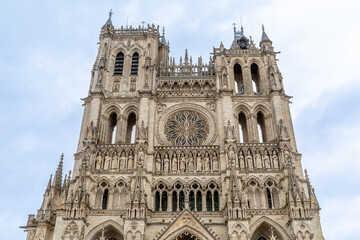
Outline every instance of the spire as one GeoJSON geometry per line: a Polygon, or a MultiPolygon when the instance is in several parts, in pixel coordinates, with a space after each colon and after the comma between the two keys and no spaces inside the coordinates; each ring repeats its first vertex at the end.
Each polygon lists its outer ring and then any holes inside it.
{"type": "Polygon", "coordinates": [[[271,43],[271,41],[265,32],[264,25],[262,25],[262,35],[261,42],[266,41],[270,41],[271,43]]]}
{"type": "Polygon", "coordinates": [[[104,24],[107,25],[112,25],[111,17],[113,13],[111,8],[109,12],[109,17],[106,23],[104,24]]]}
{"type": "Polygon", "coordinates": [[[188,63],[188,51],[189,50],[185,49],[185,60],[184,58],[185,62],[185,65],[189,64],[188,63]]]}
{"type": "Polygon", "coordinates": [[[54,182],[55,180],[55,188],[60,189],[61,189],[62,179],[63,163],[64,154],[62,152],[62,155],[61,155],[57,170],[56,169],[55,177],[54,182]]]}
{"type": "Polygon", "coordinates": [[[51,187],[52,178],[52,174],[51,173],[50,177],[46,190],[46,192],[50,191],[51,187]]]}

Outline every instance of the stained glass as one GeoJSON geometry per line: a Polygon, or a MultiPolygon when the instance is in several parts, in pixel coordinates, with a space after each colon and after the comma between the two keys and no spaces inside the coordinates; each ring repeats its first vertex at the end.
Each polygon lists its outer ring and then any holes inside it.
{"type": "Polygon", "coordinates": [[[172,115],[167,121],[165,125],[165,134],[167,139],[174,145],[189,146],[200,145],[204,143],[209,133],[209,126],[206,118],[201,114],[197,112],[193,111],[180,111],[182,112],[177,112],[172,115]]]}

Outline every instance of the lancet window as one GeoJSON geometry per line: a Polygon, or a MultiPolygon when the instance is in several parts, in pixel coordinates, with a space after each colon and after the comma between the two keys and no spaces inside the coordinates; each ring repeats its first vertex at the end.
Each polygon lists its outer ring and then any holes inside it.
{"type": "Polygon", "coordinates": [[[219,196],[218,189],[215,183],[210,183],[208,187],[208,189],[206,193],[206,207],[207,211],[219,211],[219,196]]]}
{"type": "Polygon", "coordinates": [[[136,124],[136,116],[133,112],[129,114],[127,121],[126,139],[126,143],[135,143],[136,124]]]}
{"type": "Polygon", "coordinates": [[[137,75],[138,73],[139,56],[140,55],[136,52],[135,52],[132,57],[131,71],[131,75],[137,75]]]}
{"type": "Polygon", "coordinates": [[[240,112],[238,116],[239,135],[240,142],[249,142],[247,126],[247,122],[245,114],[242,112],[240,112]]]}
{"type": "Polygon", "coordinates": [[[266,142],[267,140],[266,128],[265,123],[265,118],[262,112],[258,112],[257,115],[257,121],[258,137],[258,141],[261,142],[266,142]]]}
{"type": "Polygon", "coordinates": [[[106,143],[110,144],[115,144],[117,139],[116,135],[117,129],[117,115],[116,113],[112,113],[109,118],[108,126],[108,130],[107,139],[106,143]]]}
{"type": "Polygon", "coordinates": [[[241,66],[239,64],[235,64],[234,67],[234,76],[235,92],[238,94],[244,94],[244,86],[242,70],[241,66]]]}
{"type": "Polygon", "coordinates": [[[167,211],[167,209],[173,211],[182,211],[185,206],[185,198],[189,199],[189,207],[191,211],[220,211],[220,192],[219,188],[217,184],[212,182],[204,190],[198,182],[194,182],[185,188],[182,183],[178,182],[174,184],[173,189],[166,189],[162,183],[157,186],[155,192],[155,211],[167,211]],[[171,204],[169,207],[167,203],[171,204]],[[167,198],[170,197],[170,199],[167,198]]]}
{"type": "Polygon", "coordinates": [[[250,68],[251,68],[251,74],[253,86],[253,90],[255,94],[261,94],[260,89],[260,82],[259,69],[257,64],[253,63],[250,68]]]}
{"type": "Polygon", "coordinates": [[[185,195],[184,191],[183,186],[181,183],[177,183],[176,182],[175,187],[172,193],[172,211],[181,211],[184,209],[185,205],[185,195]]]}
{"type": "Polygon", "coordinates": [[[165,184],[161,183],[160,182],[157,186],[155,194],[155,211],[166,211],[167,209],[168,198],[168,194],[166,190],[167,190],[165,184]]]}
{"type": "Polygon", "coordinates": [[[103,194],[102,203],[102,209],[107,209],[108,201],[109,190],[107,189],[105,189],[103,194]]]}
{"type": "Polygon", "coordinates": [[[190,188],[189,197],[189,204],[190,210],[195,211],[202,211],[202,192],[198,183],[193,183],[190,188]]]}
{"type": "Polygon", "coordinates": [[[121,52],[120,52],[116,55],[114,71],[114,75],[122,75],[123,71],[124,58],[124,54],[121,52]]]}

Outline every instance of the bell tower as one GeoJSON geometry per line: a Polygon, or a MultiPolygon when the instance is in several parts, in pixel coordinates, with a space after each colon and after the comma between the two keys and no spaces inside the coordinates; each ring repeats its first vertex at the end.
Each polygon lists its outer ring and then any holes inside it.
{"type": "Polygon", "coordinates": [[[251,36],[247,37],[243,26],[238,31],[234,25],[234,39],[227,49],[223,43],[214,49],[208,61],[199,56],[195,62],[186,48],[184,57],[177,62],[169,56],[170,46],[165,37],[165,30],[153,25],[125,26],[114,28],[110,11],[108,19],[101,29],[98,53],[92,70],[88,96],[84,97],[84,111],[73,171],[63,177],[63,154],[54,177],[50,177],[42,205],[36,215],[29,215],[27,225],[23,227],[28,233],[27,240],[83,239],[90,240],[200,239],[261,240],[323,240],[319,214],[320,208],[307,172],[303,173],[300,154],[297,149],[289,106],[290,97],[285,92],[283,78],[277,64],[277,53],[263,26],[258,48],[251,36]]]}

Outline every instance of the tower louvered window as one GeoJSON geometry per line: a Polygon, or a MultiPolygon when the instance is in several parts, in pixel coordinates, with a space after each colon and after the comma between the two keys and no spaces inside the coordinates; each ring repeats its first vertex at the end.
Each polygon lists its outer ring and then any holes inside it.
{"type": "Polygon", "coordinates": [[[124,54],[121,52],[117,54],[115,62],[114,75],[122,75],[123,71],[124,58],[124,54]]]}
{"type": "Polygon", "coordinates": [[[131,73],[131,75],[137,75],[138,73],[138,68],[139,58],[139,54],[136,52],[135,52],[132,57],[131,73]]]}

